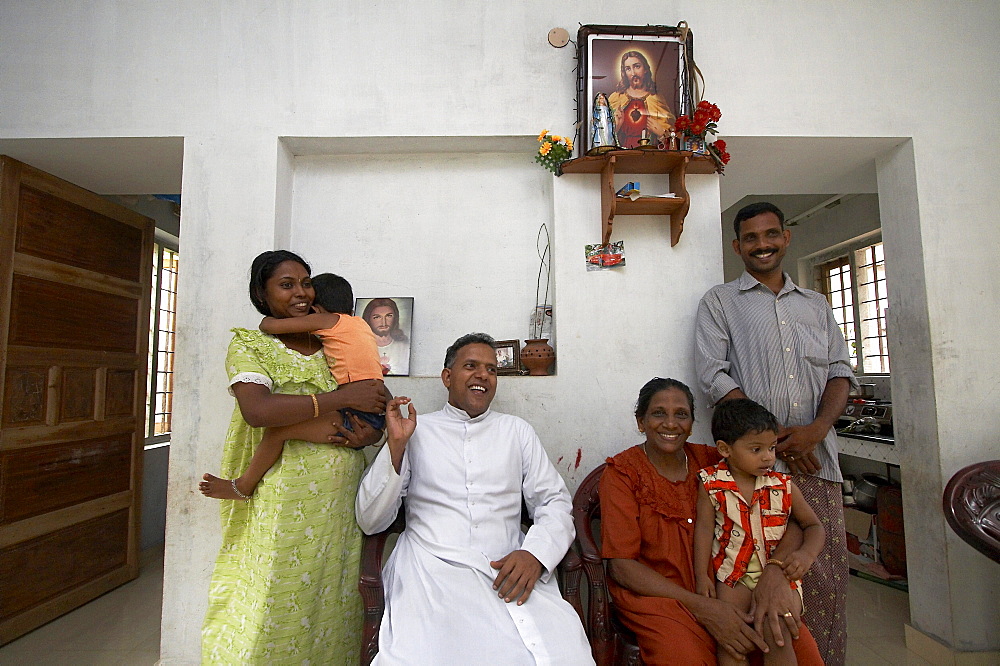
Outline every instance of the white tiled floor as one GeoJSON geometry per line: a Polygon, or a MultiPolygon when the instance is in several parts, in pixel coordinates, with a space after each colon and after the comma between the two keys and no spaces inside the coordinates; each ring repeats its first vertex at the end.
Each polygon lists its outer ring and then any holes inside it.
{"type": "MultiPolygon", "coordinates": [[[[144,552],[139,578],[1,648],[0,666],[152,666],[158,661],[162,591],[162,550],[144,552]]],[[[908,595],[904,592],[852,576],[849,583],[848,665],[853,666],[876,666],[893,665],[923,666],[929,663],[906,649],[903,626],[909,620],[908,595]]]]}
{"type": "Polygon", "coordinates": [[[851,575],[849,584],[848,601],[848,640],[847,663],[851,666],[865,666],[898,665],[923,666],[930,663],[905,648],[904,624],[909,621],[909,597],[905,592],[851,575]]]}

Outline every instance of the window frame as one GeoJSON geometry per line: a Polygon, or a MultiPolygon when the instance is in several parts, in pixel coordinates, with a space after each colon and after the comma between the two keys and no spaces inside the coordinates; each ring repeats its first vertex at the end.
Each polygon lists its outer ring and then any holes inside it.
{"type": "Polygon", "coordinates": [[[852,264],[852,289],[856,290],[856,300],[855,307],[858,318],[855,329],[861,350],[859,354],[864,375],[886,375],[890,373],[864,370],[864,361],[868,358],[885,358],[884,363],[880,363],[883,367],[887,366],[891,368],[888,349],[887,315],[881,312],[878,307],[880,301],[885,301],[885,312],[888,312],[888,280],[885,276],[885,244],[880,240],[852,250],[850,256],[852,264]],[[880,333],[875,336],[865,337],[865,323],[874,320],[880,333]],[[866,355],[864,349],[866,340],[874,340],[877,344],[879,353],[872,355],[866,355]],[[881,243],[882,288],[879,285],[878,267],[879,261],[872,249],[881,243]],[[859,266],[872,266],[872,282],[863,282],[859,266]],[[867,303],[875,303],[875,317],[862,317],[862,308],[867,303]],[[867,300],[862,299],[862,284],[869,285],[874,297],[867,300]],[[857,254],[863,251],[866,253],[865,261],[870,263],[858,264],[857,254]]]}
{"type": "MultiPolygon", "coordinates": [[[[829,303],[829,295],[824,291],[819,274],[820,267],[846,256],[850,270],[854,335],[854,340],[844,339],[849,346],[854,341],[857,364],[853,369],[856,376],[891,376],[891,364],[889,372],[869,372],[864,369],[865,356],[862,327],[858,264],[856,258],[856,252],[883,242],[883,257],[885,257],[885,248],[882,237],[882,232],[880,228],[826,249],[801,259],[805,264],[811,288],[827,297],[829,303]]],[[[888,331],[884,337],[886,351],[888,342],[888,331]]],[[[886,279],[886,299],[888,292],[888,279],[886,279]]]]}
{"type": "Polygon", "coordinates": [[[837,312],[841,310],[845,321],[838,324],[845,333],[845,339],[848,345],[848,353],[855,373],[859,366],[863,366],[863,360],[859,358],[857,346],[857,318],[858,314],[856,280],[855,268],[851,259],[853,252],[848,250],[843,253],[838,253],[833,258],[814,264],[812,270],[813,289],[826,296],[836,318],[837,312]],[[835,306],[832,302],[833,293],[830,272],[839,269],[842,285],[844,281],[843,267],[847,267],[847,276],[849,281],[846,290],[841,286],[840,292],[846,291],[850,297],[850,305],[835,306]],[[854,340],[848,339],[843,327],[850,326],[853,331],[854,340]],[[850,310],[850,321],[847,320],[847,310],[850,310]]]}
{"type": "MultiPolygon", "coordinates": [[[[173,253],[177,258],[175,272],[179,273],[179,253],[177,239],[157,229],[155,235],[153,265],[155,272],[151,289],[149,345],[147,364],[146,401],[146,411],[144,441],[144,448],[148,449],[168,445],[171,439],[172,427],[165,433],[155,434],[157,415],[166,413],[172,420],[173,370],[168,371],[168,391],[158,391],[158,377],[161,373],[159,361],[161,326],[163,287],[165,272],[163,258],[166,252],[173,253]],[[157,399],[164,392],[172,396],[169,400],[170,408],[165,412],[157,412],[157,399]]],[[[173,344],[167,353],[176,355],[176,301],[177,277],[175,277],[174,288],[174,328],[168,332],[173,336],[173,344]]]]}

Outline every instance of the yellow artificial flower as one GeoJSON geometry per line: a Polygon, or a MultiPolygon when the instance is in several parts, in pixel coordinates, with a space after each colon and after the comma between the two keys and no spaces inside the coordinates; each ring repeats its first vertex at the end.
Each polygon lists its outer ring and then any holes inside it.
{"type": "Polygon", "coordinates": [[[548,131],[549,130],[546,129],[542,130],[537,139],[539,143],[540,142],[543,142],[548,131]]]}
{"type": "Polygon", "coordinates": [[[553,141],[556,142],[562,141],[562,137],[557,135],[554,135],[552,138],[553,141]]]}
{"type": "Polygon", "coordinates": [[[568,150],[572,151],[574,149],[574,145],[572,139],[568,138],[567,137],[566,142],[566,143],[568,150]]]}
{"type": "Polygon", "coordinates": [[[547,141],[542,144],[539,150],[539,154],[544,156],[548,154],[552,148],[552,144],[547,141]]]}

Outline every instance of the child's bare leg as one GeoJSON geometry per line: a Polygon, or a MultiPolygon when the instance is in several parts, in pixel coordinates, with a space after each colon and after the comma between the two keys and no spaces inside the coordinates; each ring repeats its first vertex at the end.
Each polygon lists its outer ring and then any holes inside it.
{"type": "MultiPolygon", "coordinates": [[[[716,592],[717,598],[730,604],[744,612],[749,612],[753,593],[742,583],[738,583],[734,588],[720,581],[716,581],[716,592]]],[[[742,659],[737,660],[726,650],[719,646],[717,650],[717,659],[719,666],[735,666],[749,664],[745,654],[742,659]]]]}
{"type": "Polygon", "coordinates": [[[241,500],[246,501],[252,495],[263,476],[278,460],[283,450],[284,438],[270,429],[266,429],[263,436],[252,457],[246,469],[241,476],[234,480],[223,479],[206,473],[199,485],[199,489],[205,496],[218,499],[241,500]]]}
{"type": "MultiPolygon", "coordinates": [[[[778,646],[770,628],[770,623],[765,623],[763,635],[769,649],[764,655],[764,665],[788,665],[795,666],[797,662],[792,643],[792,638],[783,622],[783,638],[784,646],[778,646]]],[[[717,585],[717,594],[718,598],[732,604],[742,611],[749,612],[752,599],[752,591],[742,582],[731,588],[720,581],[717,585]]],[[[723,651],[719,650],[718,661],[720,665],[747,662],[733,662],[731,655],[725,662],[721,655],[723,651]]]]}
{"type": "Polygon", "coordinates": [[[785,622],[781,622],[782,636],[783,646],[778,646],[776,642],[776,636],[772,634],[770,623],[765,621],[763,636],[769,647],[769,652],[764,655],[764,662],[765,666],[793,666],[797,665],[797,658],[794,651],[793,640],[785,622]]]}

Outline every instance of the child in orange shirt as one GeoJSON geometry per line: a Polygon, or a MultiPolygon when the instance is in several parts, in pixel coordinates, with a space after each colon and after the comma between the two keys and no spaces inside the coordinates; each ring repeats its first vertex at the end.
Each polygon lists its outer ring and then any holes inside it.
{"type": "MultiPolygon", "coordinates": [[[[302,316],[283,318],[265,317],[258,326],[262,332],[272,335],[295,333],[311,333],[320,339],[327,362],[339,387],[352,381],[373,380],[382,381],[383,373],[375,337],[368,323],[359,317],[353,316],[354,297],[350,284],[342,277],[328,273],[313,276],[312,283],[315,293],[313,304],[314,313],[302,316]]],[[[284,447],[284,441],[272,435],[270,430],[266,430],[246,469],[240,477],[232,480],[220,479],[209,474],[198,486],[205,496],[221,499],[248,500],[265,474],[279,459],[284,447]]],[[[342,412],[346,430],[353,430],[349,415],[353,414],[379,430],[384,429],[385,416],[345,408],[342,412]]]]}

